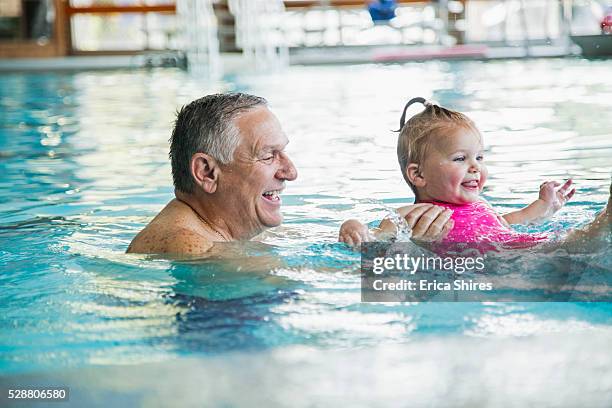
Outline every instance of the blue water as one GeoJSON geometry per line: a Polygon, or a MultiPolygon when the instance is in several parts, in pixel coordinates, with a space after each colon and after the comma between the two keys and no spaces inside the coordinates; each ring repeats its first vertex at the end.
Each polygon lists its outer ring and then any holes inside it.
{"type": "MultiPolygon", "coordinates": [[[[544,179],[573,177],[578,188],[577,196],[548,223],[524,230],[559,233],[588,222],[605,204],[610,181],[612,84],[610,61],[553,59],[497,62],[431,62],[389,66],[293,67],[283,74],[234,76],[211,84],[177,70],[126,71],[37,74],[2,74],[0,83],[0,375],[159,363],[163,367],[182,357],[226,363],[245,353],[256,363],[278,368],[278,355],[304,345],[325,364],[349,364],[344,356],[334,360],[336,351],[356,350],[356,373],[372,362],[363,356],[363,349],[395,345],[405,352],[421,344],[432,352],[422,358],[435,366],[435,353],[461,346],[465,353],[494,358],[500,351],[491,346],[502,340],[507,348],[526,347],[529,353],[561,338],[568,350],[593,341],[612,343],[612,303],[467,303],[367,304],[360,302],[359,255],[336,242],[340,222],[351,217],[374,223],[391,209],[412,202],[412,195],[396,167],[394,134],[405,99],[420,94],[470,114],[485,134],[490,177],[484,195],[501,212],[525,205],[537,197],[538,186],[544,179]],[[169,258],[123,254],[132,237],[173,197],[167,152],[174,111],[180,106],[204,94],[229,90],[245,91],[267,97],[291,141],[287,149],[300,173],[297,181],[289,183],[283,198],[284,225],[262,235],[263,244],[237,244],[226,250],[236,252],[232,261],[169,258]]],[[[585,257],[585,268],[610,273],[612,257],[608,248],[585,257]]],[[[520,278],[531,272],[519,258],[512,265],[520,278]]],[[[593,360],[602,357],[593,349],[593,360]]]]}

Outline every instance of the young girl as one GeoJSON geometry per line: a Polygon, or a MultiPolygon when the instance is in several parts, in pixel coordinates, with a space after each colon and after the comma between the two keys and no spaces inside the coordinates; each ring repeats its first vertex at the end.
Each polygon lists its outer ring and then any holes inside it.
{"type": "MultiPolygon", "coordinates": [[[[401,118],[397,152],[402,175],[415,194],[415,202],[430,204],[444,208],[448,221],[445,226],[440,225],[442,242],[482,243],[487,242],[503,243],[515,247],[531,246],[547,240],[546,234],[530,234],[515,232],[509,224],[531,223],[549,217],[561,208],[574,194],[571,179],[562,185],[556,182],[546,182],[541,185],[538,199],[521,210],[500,216],[480,196],[488,175],[484,162],[482,136],[472,121],[465,115],[428,102],[423,98],[415,98],[407,103],[401,118]],[[407,108],[414,103],[422,103],[426,109],[405,122],[407,108]]],[[[367,228],[357,220],[348,220],[341,226],[339,241],[354,245],[373,239],[367,228]]],[[[598,233],[610,224],[609,215],[611,206],[609,201],[608,206],[585,231],[572,233],[571,239],[598,233]]],[[[395,225],[386,218],[373,235],[379,237],[395,233],[395,225]]]]}

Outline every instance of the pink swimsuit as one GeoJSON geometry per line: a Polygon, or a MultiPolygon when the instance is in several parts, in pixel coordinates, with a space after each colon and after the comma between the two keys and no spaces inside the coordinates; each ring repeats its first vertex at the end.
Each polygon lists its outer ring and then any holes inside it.
{"type": "MultiPolygon", "coordinates": [[[[454,210],[451,218],[455,222],[454,226],[442,243],[502,243],[504,247],[519,248],[531,247],[548,239],[545,234],[534,234],[517,232],[505,225],[500,221],[499,217],[489,205],[482,201],[478,201],[466,204],[453,204],[436,201],[431,201],[432,204],[454,210]]],[[[490,250],[496,247],[487,245],[490,250]]]]}

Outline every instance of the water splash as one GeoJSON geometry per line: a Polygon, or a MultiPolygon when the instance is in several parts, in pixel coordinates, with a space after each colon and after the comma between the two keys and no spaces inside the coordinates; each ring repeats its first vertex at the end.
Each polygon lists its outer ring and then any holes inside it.
{"type": "Polygon", "coordinates": [[[212,4],[212,0],[177,0],[177,11],[178,19],[183,30],[182,34],[183,40],[183,50],[187,58],[187,65],[189,71],[199,76],[203,76],[212,79],[216,79],[220,77],[222,72],[221,60],[219,50],[219,43],[217,35],[217,23],[212,4]]]}
{"type": "Polygon", "coordinates": [[[405,218],[401,216],[399,212],[395,210],[389,212],[385,219],[387,219],[393,223],[396,229],[396,241],[403,242],[411,241],[410,240],[412,236],[412,229],[405,219],[405,218]]]}
{"type": "Polygon", "coordinates": [[[235,16],[236,24],[236,45],[243,50],[243,57],[258,71],[277,69],[288,66],[289,59],[288,50],[282,30],[285,14],[284,2],[279,0],[229,0],[228,4],[231,12],[235,16]]]}

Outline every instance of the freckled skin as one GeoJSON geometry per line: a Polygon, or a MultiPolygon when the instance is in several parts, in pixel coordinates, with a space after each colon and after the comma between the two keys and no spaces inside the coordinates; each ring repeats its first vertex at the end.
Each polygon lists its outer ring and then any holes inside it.
{"type": "Polygon", "coordinates": [[[128,247],[127,253],[204,253],[212,247],[216,237],[203,227],[201,222],[191,209],[175,199],[170,202],[133,240],[128,247]]]}

